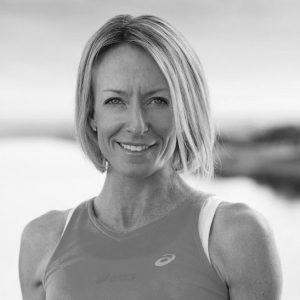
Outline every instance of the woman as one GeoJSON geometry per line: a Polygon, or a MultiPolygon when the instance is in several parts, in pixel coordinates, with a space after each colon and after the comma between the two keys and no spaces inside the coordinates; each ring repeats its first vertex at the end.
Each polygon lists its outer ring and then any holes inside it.
{"type": "Polygon", "coordinates": [[[281,277],[279,260],[273,238],[268,226],[262,217],[244,204],[221,203],[217,198],[194,190],[185,183],[177,173],[185,171],[208,177],[213,174],[213,161],[212,154],[214,139],[210,118],[206,85],[197,57],[183,37],[170,25],[157,17],[149,16],[132,17],[122,14],[111,19],[94,34],[88,42],[83,53],[78,75],[76,111],[76,122],[78,138],[86,154],[100,172],[106,172],[105,184],[99,195],[68,211],[52,211],[30,222],[23,231],[20,254],[20,277],[23,299],[45,299],[49,300],[68,299],[131,299],[203,299],[207,300],[224,299],[280,299],[281,277]]]}

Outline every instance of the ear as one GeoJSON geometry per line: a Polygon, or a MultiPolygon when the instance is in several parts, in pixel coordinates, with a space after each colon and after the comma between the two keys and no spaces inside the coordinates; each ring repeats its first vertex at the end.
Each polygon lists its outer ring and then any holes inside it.
{"type": "Polygon", "coordinates": [[[90,125],[92,129],[92,130],[96,132],[97,130],[97,124],[93,116],[90,120],[90,125]]]}

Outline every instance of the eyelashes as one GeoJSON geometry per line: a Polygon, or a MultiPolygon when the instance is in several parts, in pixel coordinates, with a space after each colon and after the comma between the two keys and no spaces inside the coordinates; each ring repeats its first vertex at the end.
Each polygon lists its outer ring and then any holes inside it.
{"type": "Polygon", "coordinates": [[[152,101],[156,101],[156,99],[159,103],[156,104],[169,104],[167,99],[166,99],[162,97],[156,97],[152,99],[152,101]]]}
{"type": "MultiPolygon", "coordinates": [[[[111,105],[126,104],[126,103],[123,99],[116,97],[111,97],[104,101],[104,104],[107,105],[111,105]]],[[[154,103],[160,105],[168,105],[169,103],[170,102],[166,99],[162,97],[152,97],[148,102],[148,104],[150,104],[154,103]]]]}
{"type": "Polygon", "coordinates": [[[115,97],[111,98],[110,98],[106,100],[105,100],[104,104],[121,104],[122,99],[115,97]]]}

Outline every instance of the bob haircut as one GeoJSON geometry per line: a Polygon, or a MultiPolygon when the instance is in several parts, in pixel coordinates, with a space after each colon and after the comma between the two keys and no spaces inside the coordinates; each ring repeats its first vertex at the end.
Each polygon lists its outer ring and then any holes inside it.
{"type": "Polygon", "coordinates": [[[191,173],[208,178],[212,177],[214,172],[213,151],[215,136],[211,120],[206,83],[199,59],[191,47],[181,34],[167,22],[155,16],[145,15],[134,17],[127,15],[118,15],[108,21],[89,39],[84,49],[79,66],[76,93],[75,123],[77,137],[84,152],[100,172],[106,172],[106,160],[99,149],[96,132],[92,130],[90,122],[94,112],[94,103],[92,81],[93,68],[103,53],[115,46],[125,43],[129,43],[142,48],[153,57],[166,79],[169,86],[172,102],[177,141],[172,160],[172,168],[178,172],[191,173]]]}

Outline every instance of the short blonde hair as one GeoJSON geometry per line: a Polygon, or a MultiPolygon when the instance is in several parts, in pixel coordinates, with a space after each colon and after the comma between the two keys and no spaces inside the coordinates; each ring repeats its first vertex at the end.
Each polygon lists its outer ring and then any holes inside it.
{"type": "Polygon", "coordinates": [[[108,21],[89,39],[84,49],[79,67],[77,84],[75,118],[77,137],[84,152],[99,171],[105,172],[105,160],[98,146],[97,135],[92,129],[90,123],[94,110],[94,102],[92,86],[92,75],[93,67],[101,55],[112,47],[125,43],[130,43],[142,48],[153,57],[164,75],[168,83],[172,99],[177,141],[172,160],[172,168],[178,172],[193,173],[208,178],[212,176],[214,171],[213,154],[213,149],[215,137],[210,115],[207,86],[199,59],[191,47],[181,34],[167,22],[155,16],[145,15],[134,17],[127,15],[118,15],[108,21]]]}

